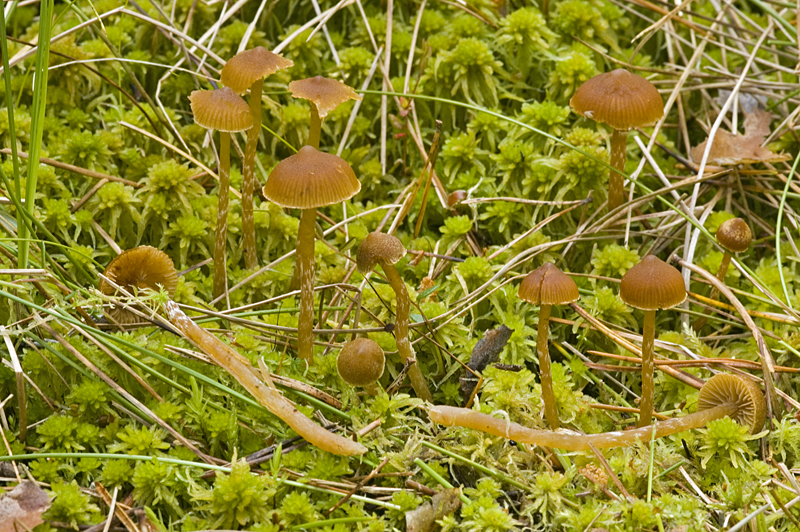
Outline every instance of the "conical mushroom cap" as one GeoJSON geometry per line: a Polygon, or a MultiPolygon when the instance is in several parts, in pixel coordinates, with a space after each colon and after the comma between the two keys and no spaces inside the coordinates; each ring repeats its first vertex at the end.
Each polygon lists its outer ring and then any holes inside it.
{"type": "Polygon", "coordinates": [[[197,90],[192,92],[189,97],[192,111],[196,123],[206,128],[226,132],[238,132],[250,129],[253,122],[249,106],[230,86],[211,91],[197,90]]]}
{"type": "Polygon", "coordinates": [[[339,105],[350,99],[357,100],[363,99],[352,88],[340,81],[320,76],[292,81],[288,87],[293,97],[304,99],[311,101],[316,105],[320,118],[325,118],[329,112],[333,110],[339,105]]]}
{"type": "Polygon", "coordinates": [[[639,263],[626,272],[621,281],[619,295],[624,302],[633,307],[644,310],[668,309],[681,303],[686,299],[686,292],[683,278],[678,270],[652,255],[647,255],[639,263]]]}
{"type": "Polygon", "coordinates": [[[737,413],[730,417],[740,424],[749,428],[751,435],[759,432],[764,425],[766,417],[766,402],[763,394],[758,387],[752,380],[728,374],[720,373],[709,379],[700,390],[697,405],[698,411],[709,409],[723,404],[732,402],[736,404],[738,408],[737,413]]]}
{"type": "Polygon", "coordinates": [[[715,234],[718,241],[724,248],[733,253],[738,253],[746,251],[750,246],[752,239],[752,233],[746,222],[740,218],[733,218],[722,223],[715,234]]]}
{"type": "Polygon", "coordinates": [[[378,261],[384,261],[394,265],[397,262],[405,255],[406,251],[400,240],[395,236],[379,232],[370,232],[358,248],[356,261],[358,270],[362,273],[366,273],[372,270],[378,261]]]}
{"type": "Polygon", "coordinates": [[[292,61],[270,51],[260,46],[249,50],[242,51],[228,61],[223,67],[220,74],[222,83],[239,94],[244,94],[256,80],[269,76],[279,70],[294,66],[292,61]]]}
{"type": "Polygon", "coordinates": [[[520,299],[536,305],[556,305],[570,303],[577,300],[579,296],[578,287],[571,277],[563,273],[558,267],[551,263],[545,263],[529,274],[521,283],[518,294],[520,299]]]}
{"type": "Polygon", "coordinates": [[[570,100],[570,105],[575,112],[598,122],[606,123],[614,129],[626,131],[638,127],[653,125],[663,116],[663,102],[657,89],[646,79],[622,69],[618,69],[611,72],[600,74],[590,79],[581,85],[570,100]]]}
{"type": "MultiPolygon", "coordinates": [[[[177,273],[173,262],[166,253],[150,246],[142,246],[125,251],[112,260],[103,273],[105,277],[131,294],[144,289],[159,290],[159,285],[163,287],[170,297],[174,295],[177,285],[177,273]]],[[[140,321],[137,316],[123,309],[116,308],[108,311],[109,316],[119,323],[130,323],[140,321]]],[[[116,294],[116,289],[104,279],[100,278],[99,289],[103,294],[112,295],[116,294]]]]}
{"type": "Polygon", "coordinates": [[[295,154],[280,162],[272,171],[263,189],[263,193],[266,198],[283,207],[305,209],[322,207],[347,200],[360,191],[361,185],[349,164],[340,157],[322,152],[310,146],[304,146],[295,154]]]}
{"type": "Polygon", "coordinates": [[[384,352],[376,342],[367,338],[357,338],[344,345],[337,358],[337,370],[343,380],[352,386],[366,386],[375,382],[381,377],[384,371],[385,361],[384,352]]]}

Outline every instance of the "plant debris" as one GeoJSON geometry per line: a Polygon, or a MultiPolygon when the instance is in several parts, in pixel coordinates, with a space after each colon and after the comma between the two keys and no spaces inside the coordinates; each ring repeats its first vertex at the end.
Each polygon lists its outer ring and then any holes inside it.
{"type": "MultiPolygon", "coordinates": [[[[745,114],[744,126],[745,134],[736,134],[719,129],[716,133],[706,162],[713,164],[722,165],[752,164],[762,162],[778,162],[790,159],[789,154],[777,154],[762,146],[765,139],[770,133],[771,114],[763,109],[757,108],[751,112],[745,114]]],[[[699,164],[705,152],[708,138],[690,151],[692,160],[699,164]]]]}
{"type": "Polygon", "coordinates": [[[431,501],[423,504],[413,510],[406,512],[405,516],[406,520],[407,532],[430,532],[439,528],[435,522],[454,512],[460,507],[462,502],[460,498],[461,492],[460,488],[450,488],[438,492],[433,496],[431,501]]]}
{"type": "Polygon", "coordinates": [[[46,492],[33,481],[24,480],[12,490],[0,497],[0,532],[17,532],[21,530],[29,530],[43,522],[42,513],[50,507],[50,500],[46,492]]]}

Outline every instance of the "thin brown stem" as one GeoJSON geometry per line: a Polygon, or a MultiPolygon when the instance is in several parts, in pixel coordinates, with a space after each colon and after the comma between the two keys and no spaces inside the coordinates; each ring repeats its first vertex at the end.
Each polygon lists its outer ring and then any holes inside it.
{"type": "Polygon", "coordinates": [[[253,207],[253,196],[256,185],[255,170],[255,159],[262,119],[261,108],[261,99],[263,83],[263,78],[259,78],[250,88],[250,106],[253,119],[253,124],[248,132],[247,137],[243,170],[242,195],[241,201],[243,241],[245,264],[246,269],[255,269],[258,265],[256,246],[253,207]]]}
{"type": "Polygon", "coordinates": [[[644,310],[644,323],[642,341],[642,381],[640,405],[640,415],[637,427],[643,427],[650,425],[652,421],[653,402],[654,390],[654,371],[655,365],[654,358],[655,310],[644,310]]]}
{"type": "Polygon", "coordinates": [[[548,337],[549,335],[549,320],[551,309],[551,305],[542,304],[540,308],[538,325],[537,350],[541,380],[542,399],[544,404],[545,416],[551,429],[555,430],[560,427],[560,422],[553,387],[549,353],[548,337]]]}
{"type": "Polygon", "coordinates": [[[319,149],[321,130],[321,118],[319,115],[318,109],[314,102],[311,102],[310,119],[310,127],[307,145],[314,147],[315,149],[319,149]]]}
{"type": "Polygon", "coordinates": [[[612,211],[623,204],[624,200],[624,176],[626,156],[627,138],[628,132],[614,129],[612,134],[610,158],[610,165],[618,171],[610,170],[609,177],[608,212],[612,211]]]}
{"type": "Polygon", "coordinates": [[[229,199],[230,177],[230,132],[220,132],[220,157],[219,180],[218,207],[214,255],[214,266],[213,295],[214,299],[219,299],[216,306],[219,310],[225,308],[225,298],[220,298],[227,289],[226,254],[227,228],[227,220],[229,199]]]}
{"type": "Polygon", "coordinates": [[[299,273],[300,285],[300,309],[298,325],[298,355],[310,365],[313,365],[313,334],[314,296],[313,292],[314,284],[314,249],[315,237],[314,233],[316,214],[316,208],[302,209],[298,233],[298,239],[296,251],[296,269],[299,273]]]}
{"type": "MultiPolygon", "coordinates": [[[[727,272],[728,268],[732,258],[732,254],[726,250],[724,254],[719,268],[716,277],[723,285],[727,272]]],[[[699,331],[707,323],[707,318],[704,316],[697,319],[693,325],[694,331],[699,331]]],[[[715,301],[719,295],[719,289],[714,286],[708,298],[715,301]]]]}

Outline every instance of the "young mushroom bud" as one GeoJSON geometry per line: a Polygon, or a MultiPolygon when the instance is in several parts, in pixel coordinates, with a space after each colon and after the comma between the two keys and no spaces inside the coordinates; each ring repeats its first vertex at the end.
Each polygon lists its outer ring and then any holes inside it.
{"type": "Polygon", "coordinates": [[[623,176],[625,169],[627,134],[630,129],[653,125],[663,116],[663,102],[657,89],[646,79],[622,69],[618,69],[611,72],[600,74],[590,79],[581,85],[570,100],[570,105],[576,113],[598,122],[606,123],[613,128],[610,156],[610,165],[618,171],[611,170],[609,177],[608,210],[611,211],[623,204],[623,176]]]}
{"type": "Polygon", "coordinates": [[[373,396],[379,392],[376,383],[383,374],[385,363],[384,353],[378,343],[368,338],[356,338],[343,346],[337,358],[337,369],[341,378],[349,385],[363,387],[373,396]]]}
{"type": "Polygon", "coordinates": [[[532,304],[540,306],[537,342],[537,350],[541,377],[542,397],[544,404],[545,416],[551,429],[557,429],[560,425],[557,406],[554,395],[550,365],[548,336],[549,330],[548,324],[552,305],[566,304],[576,301],[579,297],[578,287],[574,281],[557,267],[551,263],[545,263],[527,276],[523,281],[519,290],[519,298],[532,304]]]}
{"type": "Polygon", "coordinates": [[[686,297],[684,281],[679,271],[653,255],[649,255],[623,275],[620,286],[620,298],[628,305],[644,311],[644,323],[642,335],[642,388],[641,392],[639,428],[651,424],[653,406],[654,386],[654,366],[655,314],[657,310],[671,308],[683,302],[686,297]]]}
{"type": "Polygon", "coordinates": [[[319,148],[322,119],[339,105],[351,99],[356,100],[363,99],[352,88],[340,81],[320,76],[292,81],[288,87],[294,98],[306,99],[311,103],[310,122],[310,130],[307,145],[319,148]]]}
{"type": "Polygon", "coordinates": [[[369,272],[377,265],[381,266],[388,281],[396,295],[397,303],[395,328],[394,333],[400,357],[405,364],[412,363],[408,371],[409,380],[414,388],[418,397],[427,401],[432,401],[432,396],[422,373],[416,362],[415,354],[408,337],[408,326],[410,310],[410,301],[405,284],[394,266],[405,254],[406,250],[398,238],[384,233],[376,232],[370,232],[358,248],[356,261],[358,269],[363,275],[369,272]]]}

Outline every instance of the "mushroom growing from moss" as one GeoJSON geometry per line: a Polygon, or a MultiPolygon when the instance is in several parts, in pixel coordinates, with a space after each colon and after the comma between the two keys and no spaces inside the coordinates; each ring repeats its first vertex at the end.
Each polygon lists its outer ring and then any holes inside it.
{"type": "Polygon", "coordinates": [[[320,76],[292,81],[288,87],[294,98],[307,99],[311,103],[310,120],[310,129],[307,144],[315,148],[319,148],[322,121],[334,108],[350,99],[357,100],[363,99],[352,88],[340,81],[320,76]]]}
{"type": "Polygon", "coordinates": [[[576,113],[598,122],[606,123],[613,128],[610,155],[610,165],[618,171],[611,170],[609,176],[608,210],[611,211],[623,204],[623,186],[626,156],[627,136],[630,129],[653,125],[663,116],[663,102],[657,89],[646,79],[622,69],[618,69],[611,72],[600,74],[590,79],[581,85],[570,100],[570,105],[576,113]]]}
{"type": "MultiPolygon", "coordinates": [[[[214,255],[213,298],[217,299],[226,291],[227,285],[226,253],[227,233],[227,221],[230,181],[230,133],[244,131],[252,126],[252,115],[246,102],[230,87],[209,91],[193,91],[189,97],[195,122],[203,127],[220,131],[219,174],[219,193],[214,255]]],[[[218,307],[223,308],[226,303],[220,297],[218,307]]]]}
{"type": "Polygon", "coordinates": [[[650,424],[652,417],[654,389],[654,366],[655,314],[657,310],[671,308],[683,302],[686,297],[684,281],[679,271],[653,255],[649,255],[625,273],[621,281],[619,296],[626,304],[644,311],[644,323],[642,335],[642,384],[639,422],[637,426],[642,427],[650,424]]]}
{"type": "Polygon", "coordinates": [[[395,327],[394,332],[399,354],[404,364],[412,363],[408,371],[409,379],[418,397],[427,401],[432,401],[432,396],[422,373],[416,361],[415,354],[408,337],[408,328],[410,308],[410,301],[405,284],[394,265],[405,255],[406,251],[400,240],[395,236],[378,232],[370,232],[358,248],[356,261],[358,269],[362,274],[366,274],[374,269],[377,264],[381,266],[388,281],[395,293],[397,302],[395,327]]]}
{"type": "Polygon", "coordinates": [[[258,265],[255,243],[255,231],[253,211],[253,195],[256,181],[255,174],[255,158],[262,119],[262,91],[264,78],[280,70],[293,66],[293,62],[260,46],[239,53],[228,61],[223,67],[220,73],[222,83],[240,95],[250,90],[250,106],[253,122],[248,131],[243,168],[242,197],[242,225],[245,268],[252,269],[258,265]]]}
{"type": "Polygon", "coordinates": [[[310,365],[313,361],[313,296],[314,274],[314,231],[317,208],[345,201],[359,192],[361,186],[349,164],[338,156],[324,153],[310,146],[304,146],[295,154],[280,162],[272,171],[263,189],[264,197],[282,207],[301,209],[296,255],[296,267],[301,285],[300,312],[298,326],[298,355],[310,365]]]}
{"type": "Polygon", "coordinates": [[[541,379],[542,397],[544,404],[545,416],[551,429],[556,430],[560,425],[558,410],[553,389],[548,343],[549,321],[551,306],[570,303],[576,301],[579,297],[578,287],[574,281],[557,267],[551,263],[545,263],[527,276],[520,285],[519,298],[532,304],[540,306],[537,339],[537,350],[541,379]]]}
{"type": "Polygon", "coordinates": [[[346,383],[352,386],[364,387],[370,395],[375,395],[379,392],[376,383],[383,374],[385,363],[384,353],[378,343],[368,338],[356,338],[343,346],[337,358],[337,369],[340,376],[346,383]]]}

